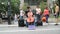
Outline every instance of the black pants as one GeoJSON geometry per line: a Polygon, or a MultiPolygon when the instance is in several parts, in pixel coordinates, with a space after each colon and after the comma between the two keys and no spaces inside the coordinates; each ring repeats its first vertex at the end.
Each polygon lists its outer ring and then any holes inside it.
{"type": "Polygon", "coordinates": [[[21,27],[19,26],[23,27],[24,25],[24,20],[18,20],[18,26],[21,27]]]}
{"type": "Polygon", "coordinates": [[[42,26],[43,24],[41,20],[41,16],[43,15],[36,14],[37,18],[37,23],[36,21],[37,26],[40,25],[42,26]]]}

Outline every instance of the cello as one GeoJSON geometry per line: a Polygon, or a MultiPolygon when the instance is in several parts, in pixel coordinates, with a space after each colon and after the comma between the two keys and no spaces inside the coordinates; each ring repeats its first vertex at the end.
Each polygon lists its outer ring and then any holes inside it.
{"type": "Polygon", "coordinates": [[[28,12],[27,16],[28,14],[27,21],[29,23],[33,23],[34,21],[33,13],[31,12],[32,11],[28,12]]]}

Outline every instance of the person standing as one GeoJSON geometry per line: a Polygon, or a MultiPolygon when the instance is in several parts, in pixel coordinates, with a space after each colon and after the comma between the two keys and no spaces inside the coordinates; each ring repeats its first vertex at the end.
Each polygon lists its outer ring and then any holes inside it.
{"type": "Polygon", "coordinates": [[[55,3],[55,13],[54,13],[56,20],[56,24],[54,25],[58,25],[59,17],[58,19],[59,15],[59,7],[57,3],[55,3]]]}

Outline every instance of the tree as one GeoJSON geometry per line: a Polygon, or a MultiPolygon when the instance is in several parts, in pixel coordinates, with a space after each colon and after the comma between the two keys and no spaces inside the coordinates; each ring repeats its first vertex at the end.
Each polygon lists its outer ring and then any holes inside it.
{"type": "Polygon", "coordinates": [[[6,11],[7,5],[7,0],[0,0],[0,12],[6,12],[7,10],[6,11]]]}
{"type": "MultiPolygon", "coordinates": [[[[11,0],[11,12],[14,13],[19,13],[19,12],[20,0],[11,0]]],[[[0,0],[0,12],[4,12],[4,14],[7,10],[8,12],[8,4],[7,6],[8,0],[0,0]]]]}
{"type": "Polygon", "coordinates": [[[18,0],[11,0],[11,5],[12,13],[19,13],[20,3],[20,1],[18,0]]]}

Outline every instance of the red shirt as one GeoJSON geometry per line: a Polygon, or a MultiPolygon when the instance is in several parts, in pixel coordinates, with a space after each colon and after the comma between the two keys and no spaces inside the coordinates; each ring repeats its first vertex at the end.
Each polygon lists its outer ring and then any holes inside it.
{"type": "Polygon", "coordinates": [[[49,10],[47,9],[45,9],[43,14],[45,15],[49,15],[49,10]]]}

